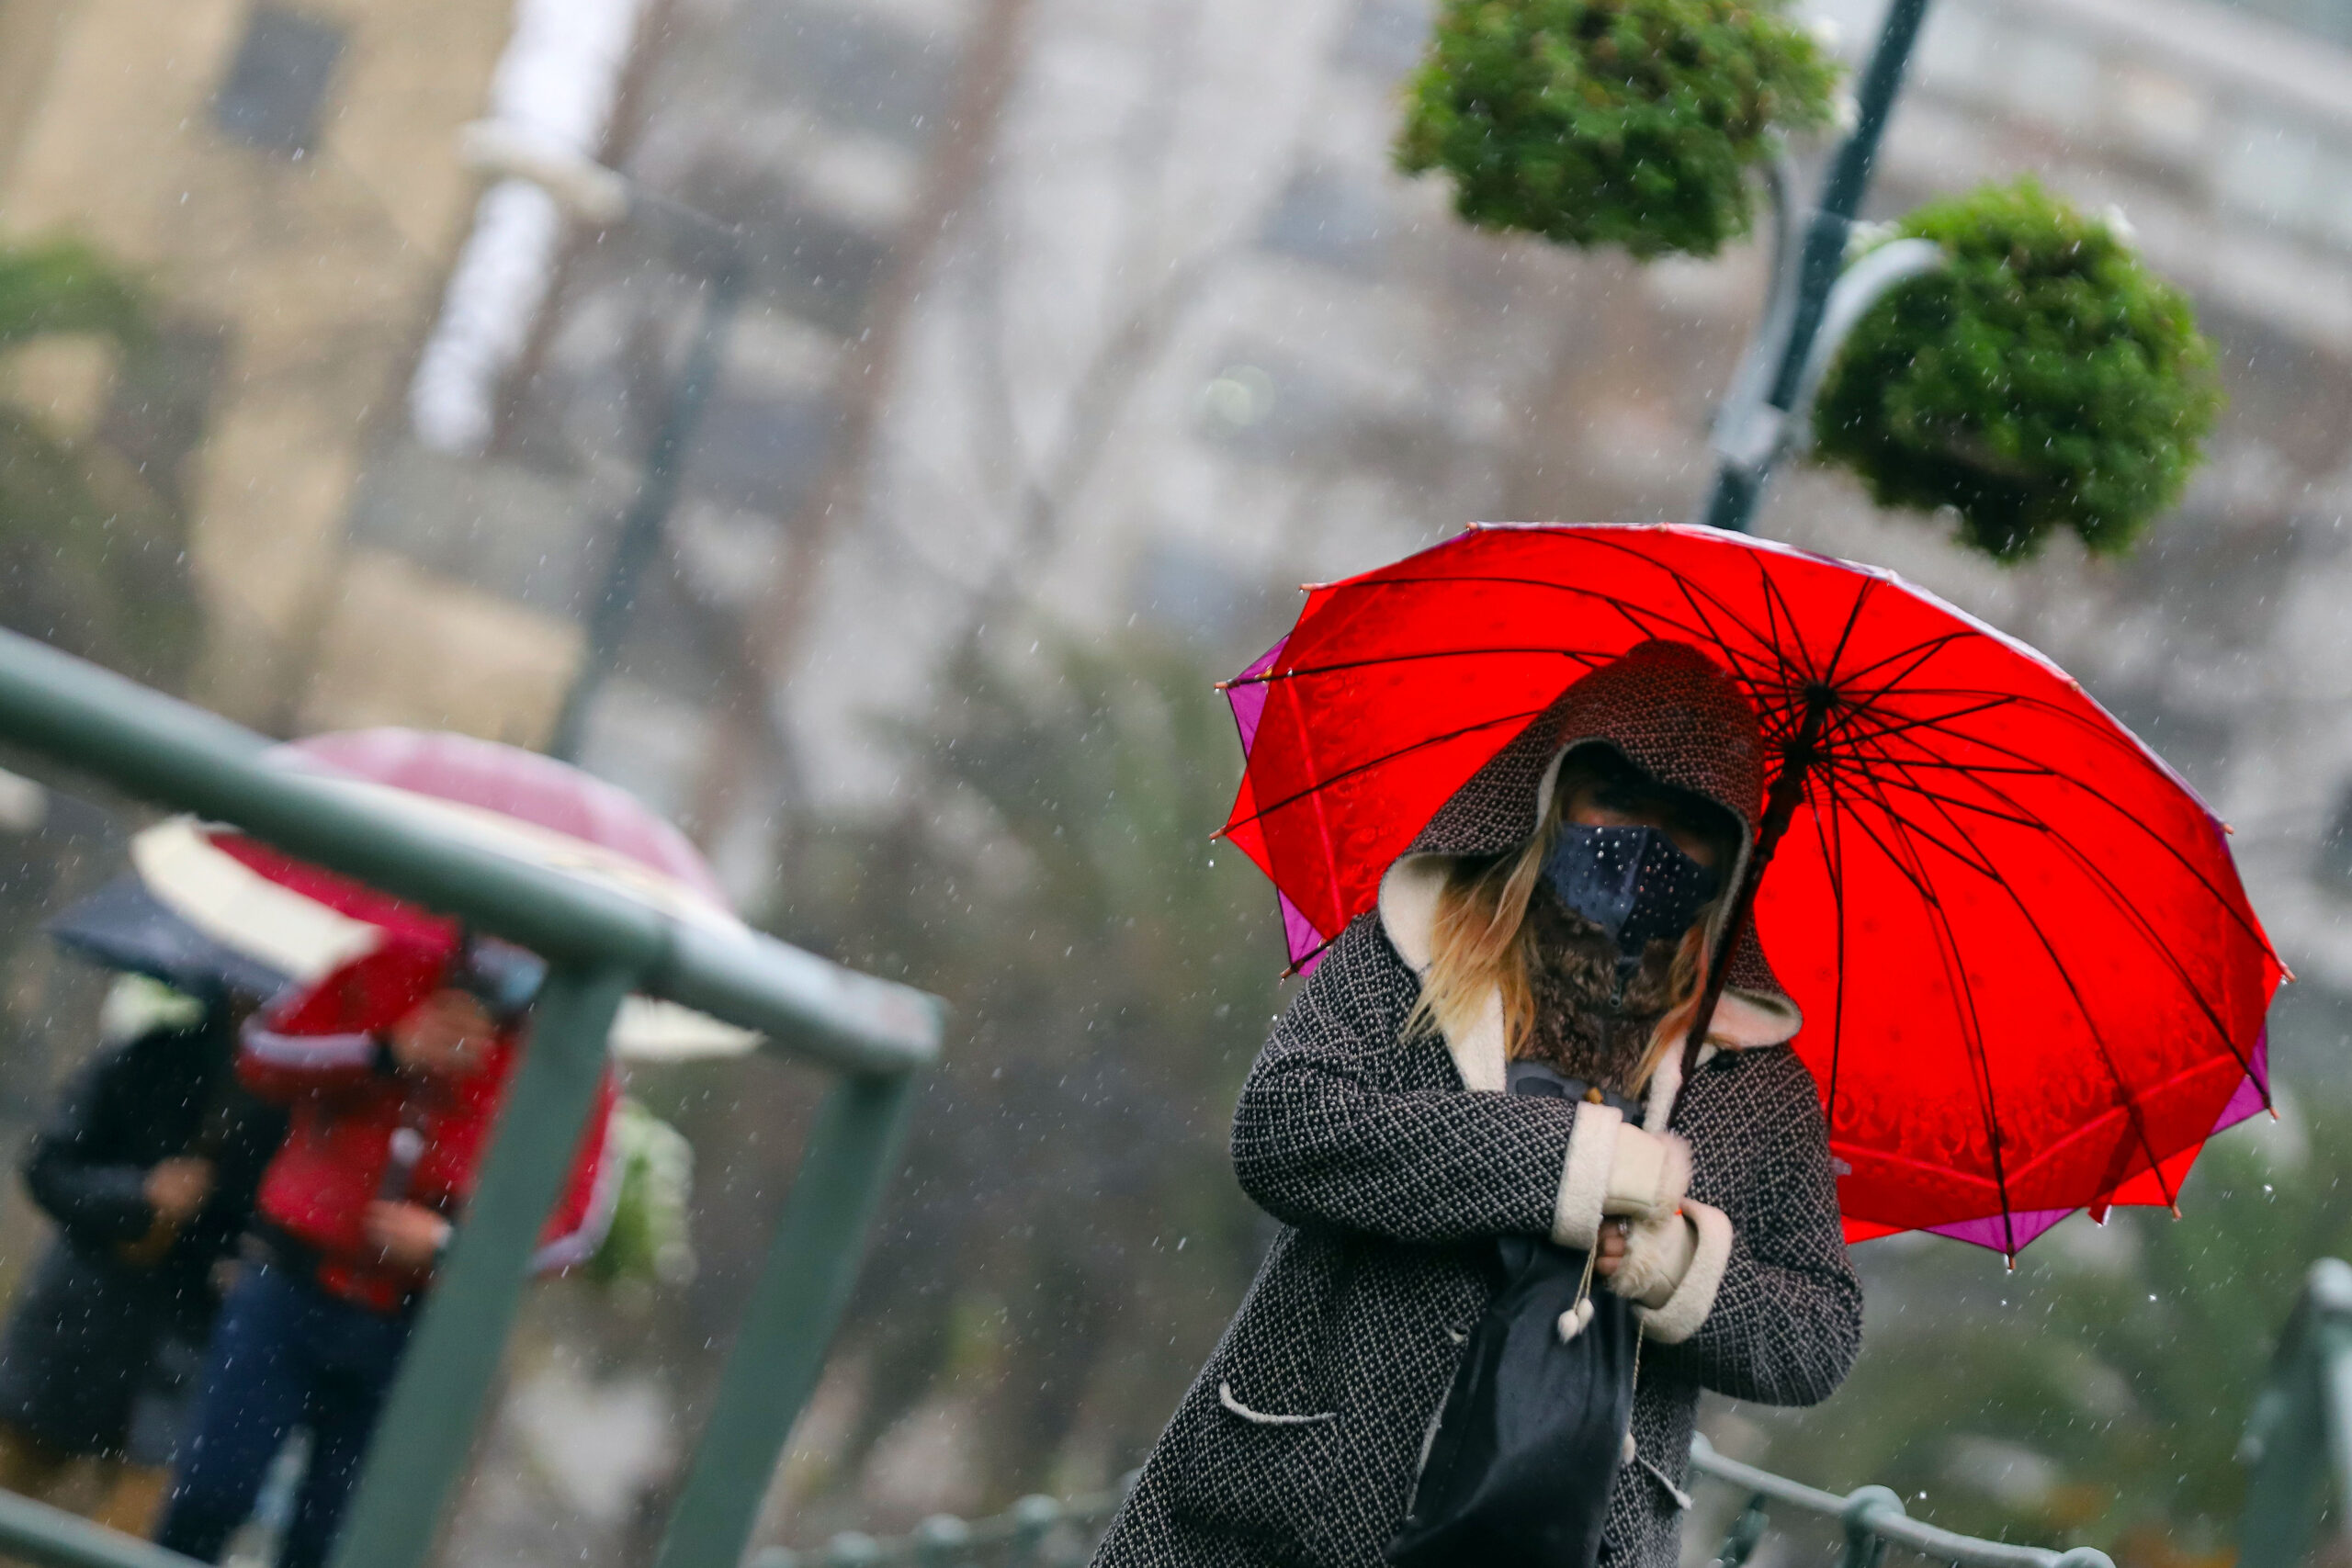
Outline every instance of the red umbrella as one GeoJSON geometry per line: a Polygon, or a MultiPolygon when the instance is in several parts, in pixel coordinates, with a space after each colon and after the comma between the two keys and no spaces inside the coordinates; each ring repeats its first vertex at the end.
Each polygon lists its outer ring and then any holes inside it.
{"type": "MultiPolygon", "coordinates": [[[[598,883],[684,920],[732,932],[743,932],[707,863],[684,835],[624,790],[545,756],[458,734],[385,728],[317,736],[272,749],[271,762],[332,777],[339,786],[516,859],[598,883]]],[[[220,946],[290,983],[311,983],[362,953],[398,944],[437,957],[455,946],[457,923],[229,830],[177,818],[141,832],[130,850],[143,888],[172,913],[220,946]]],[[[740,1052],[755,1042],[747,1032],[672,1005],[631,997],[615,1026],[615,1043],[631,1055],[675,1056],[740,1052]]]]}
{"type": "Polygon", "coordinates": [[[1772,965],[1807,1017],[1795,1045],[1822,1089],[1849,1239],[1926,1228],[2013,1253],[2070,1212],[2118,1203],[2170,1203],[2205,1137],[2267,1104],[2263,1018],[2284,973],[2248,903],[2218,822],[2182,780],[2044,657],[1888,573],[1736,535],[1684,526],[1483,526],[1389,567],[1313,590],[1293,632],[1227,688],[1248,759],[1226,834],[1275,881],[1294,962],[1303,964],[1374,900],[1380,876],[1445,800],[1576,678],[1650,637],[1687,641],[1721,661],[1755,701],[1771,759],[1747,898],[1772,965]]]}

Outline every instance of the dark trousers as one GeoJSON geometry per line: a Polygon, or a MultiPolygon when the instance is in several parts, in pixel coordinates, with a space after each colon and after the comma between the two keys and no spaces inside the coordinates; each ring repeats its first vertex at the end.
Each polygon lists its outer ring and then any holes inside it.
{"type": "Polygon", "coordinates": [[[326,1559],[364,1459],[367,1444],[404,1351],[412,1314],[386,1314],[330,1296],[303,1276],[274,1264],[248,1269],[231,1292],[220,1315],[192,1432],[183,1446],[164,1521],[156,1538],[161,1544],[207,1562],[218,1562],[232,1533],[247,1518],[273,1459],[295,1426],[311,1432],[311,1457],[279,1560],[279,1568],[318,1568],[326,1559]]]}

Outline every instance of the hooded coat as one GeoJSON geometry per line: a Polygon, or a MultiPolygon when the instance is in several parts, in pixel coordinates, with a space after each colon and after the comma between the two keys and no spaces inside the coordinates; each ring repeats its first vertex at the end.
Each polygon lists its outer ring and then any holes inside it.
{"type": "Polygon", "coordinates": [[[149,1465],[167,1458],[135,1415],[142,1394],[174,1393],[171,1342],[200,1349],[219,1303],[210,1270],[232,1252],[249,1219],[261,1172],[285,1134],[285,1117],[239,1091],[232,1069],[233,1032],[224,1010],[199,1021],[137,1020],[74,1076],[33,1140],[23,1167],[27,1188],[59,1232],[12,1312],[0,1348],[0,1419],[69,1454],[122,1455],[149,1465]],[[190,1155],[212,1160],[216,1181],[204,1207],[156,1250],[152,1235],[157,1215],[143,1193],[147,1172],[164,1158],[190,1155]]]}
{"type": "MultiPolygon", "coordinates": [[[[1763,784],[1756,716],[1736,685],[1693,648],[1652,641],[1575,682],[1443,807],[1384,880],[1377,909],[1346,927],[1277,1024],[1241,1092],[1232,1139],[1237,1174],[1247,1194],[1283,1224],[1248,1295],[1155,1449],[1095,1558],[1096,1568],[1372,1568],[1408,1508],[1425,1442],[1466,1340],[1494,1290],[1492,1238],[1518,1234],[1589,1246],[1620,1117],[1607,1106],[1506,1093],[1505,1029],[1498,994],[1461,1039],[1406,1029],[1428,964],[1437,896],[1452,859],[1514,850],[1537,830],[1566,753],[1583,744],[1611,745],[1656,779],[1714,800],[1751,831],[1763,784]]],[[[1764,1404],[1811,1404],[1836,1390],[1860,1348],[1861,1291],[1845,1257],[1820,1100],[1809,1073],[1786,1046],[1801,1021],[1751,932],[1737,946],[1706,1048],[1686,1085],[1679,1051],[1669,1052],[1648,1091],[1643,1123],[1688,1141],[1697,1248],[1680,1283],[1662,1306],[1637,1308],[1646,1334],[1631,1427],[1638,1457],[1616,1476],[1601,1554],[1620,1568],[1672,1568],[1697,1400],[1702,1388],[1764,1404]]]]}
{"type": "MultiPolygon", "coordinates": [[[[409,1308],[430,1283],[430,1276],[381,1261],[365,1237],[367,1206],[387,1193],[395,1134],[405,1127],[421,1134],[421,1151],[396,1195],[455,1219],[462,1213],[524,1046],[524,1023],[502,1031],[478,1069],[461,1077],[415,1076],[396,1069],[384,1039],[387,1031],[444,981],[444,956],[395,944],[360,957],[304,992],[294,993],[246,1021],[237,1064],[238,1076],[254,1096],[288,1110],[290,1132],[263,1174],[254,1207],[266,1237],[284,1262],[302,1261],[326,1293],[386,1314],[409,1308]]],[[[608,1071],[574,1156],[570,1176],[532,1259],[535,1269],[550,1271],[585,1263],[602,1242],[616,1202],[625,1161],[607,1156],[616,1089],[608,1071]]]]}

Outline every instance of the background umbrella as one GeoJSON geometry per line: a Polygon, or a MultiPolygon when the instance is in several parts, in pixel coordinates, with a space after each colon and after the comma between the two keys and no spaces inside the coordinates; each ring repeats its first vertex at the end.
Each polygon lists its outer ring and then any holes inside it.
{"type": "Polygon", "coordinates": [[[266,1000],[287,984],[285,973],[231,944],[211,939],[155,897],[134,871],[115,879],[48,922],[47,931],[62,947],[103,967],[148,976],[192,996],[214,998],[232,992],[266,1000]]]}
{"type": "MultiPolygon", "coordinates": [[[[177,818],[136,834],[130,847],[134,872],[71,909],[51,926],[60,942],[98,961],[201,990],[227,984],[262,996],[320,977],[390,941],[447,949],[458,940],[455,923],[369,887],[280,853],[246,835],[177,818]]],[[[273,749],[274,762],[311,772],[510,856],[600,883],[679,919],[729,931],[743,931],[707,863],[684,836],[624,791],[557,761],[494,743],[447,733],[384,728],[320,736],[273,749]]],[[[638,1058],[738,1054],[757,1043],[751,1032],[663,1001],[629,997],[613,1029],[616,1047],[638,1058]]]]}
{"type": "Polygon", "coordinates": [[[2219,823],[2174,773],[2042,656],[1887,573],[1715,530],[1671,526],[1481,527],[1395,565],[1313,591],[1293,633],[1227,687],[1248,760],[1227,835],[1276,881],[1293,959],[1303,964],[1374,901],[1380,875],[1443,801],[1579,675],[1652,637],[1690,642],[1721,661],[1755,700],[1770,755],[1762,818],[1754,919],[1775,968],[1808,1020],[1795,1044],[1823,1089],[1849,1238],[1928,1228],[2012,1253],[2069,1212],[2120,1202],[2170,1202],[2204,1138],[2268,1102],[2262,1021],[2283,972],[2245,898],[2219,823]]]}

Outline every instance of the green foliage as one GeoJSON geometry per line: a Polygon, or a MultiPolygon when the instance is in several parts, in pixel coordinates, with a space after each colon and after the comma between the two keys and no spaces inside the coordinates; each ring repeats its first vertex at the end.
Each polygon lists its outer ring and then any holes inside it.
{"type": "Polygon", "coordinates": [[[1855,469],[1882,506],[1957,510],[1962,542],[2007,562],[2030,557],[2055,528],[2072,528],[2096,553],[2119,554],[2184,488],[2222,401],[2211,355],[2184,295],[2143,266],[2114,223],[2083,216],[2028,179],[1924,206],[1895,231],[1939,243],[1951,259],[1946,269],[1904,283],[1859,323],[1824,384],[1814,419],[1818,456],[1855,469]]]}
{"type": "Polygon", "coordinates": [[[88,245],[71,240],[54,240],[19,248],[0,247],[0,349],[47,333],[91,333],[107,334],[130,346],[148,336],[147,313],[138,288],[88,245]]]}
{"type": "Polygon", "coordinates": [[[1745,171],[1769,155],[1770,132],[1826,124],[1838,69],[1813,36],[1786,17],[1781,0],[1443,0],[1427,58],[1412,83],[1396,157],[1408,173],[1444,168],[1453,179],[1459,214],[1482,228],[1528,231],[1573,246],[1622,244],[1638,258],[1676,251],[1708,256],[1748,231],[1753,209],[1745,171]]]}
{"type": "Polygon", "coordinates": [[[696,1267],[689,1229],[694,1163],[693,1151],[685,1138],[633,1098],[625,1098],[617,1104],[608,1134],[612,1142],[606,1157],[621,1162],[620,1185],[606,1235],[582,1272],[600,1283],[678,1286],[691,1280],[696,1267]]]}
{"type": "MultiPolygon", "coordinates": [[[[175,688],[185,679],[200,634],[199,616],[187,570],[185,528],[170,499],[171,477],[146,474],[99,442],[62,440],[28,412],[0,404],[0,624],[146,681],[175,688]]],[[[0,350],[51,333],[95,333],[112,338],[128,355],[138,355],[153,339],[141,291],[85,244],[55,241],[19,248],[0,247],[0,350]]]]}
{"type": "Polygon", "coordinates": [[[2331,1106],[2277,1128],[2261,1120],[2214,1141],[2185,1187],[2178,1221],[2159,1210],[2119,1211],[2105,1232],[2074,1218],[2023,1254],[2014,1275],[1975,1249],[1940,1241],[1872,1244],[1855,1254],[1866,1273],[1872,1314],[1862,1359],[1847,1388],[1816,1412],[1772,1421],[1771,1466],[1820,1485],[1839,1488],[1873,1481],[1894,1486],[1920,1517],[1971,1533],[2101,1546],[2124,1568],[2171,1568],[2227,1559],[2247,1475],[2232,1456],[2263,1381],[2273,1345],[2313,1258],[2352,1255],[2352,1111],[2331,1106]]]}
{"type": "Polygon", "coordinates": [[[175,689],[184,679],[201,630],[188,574],[182,523],[132,468],[96,445],[60,442],[18,412],[0,403],[0,625],[141,679],[175,689]]]}

